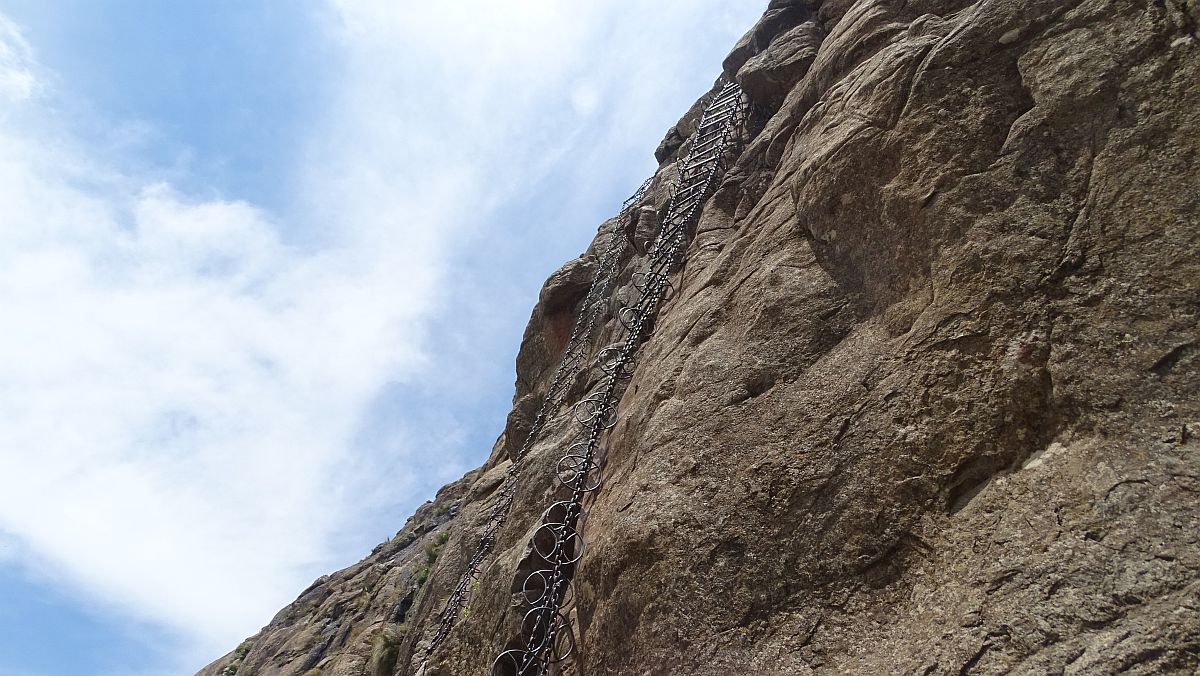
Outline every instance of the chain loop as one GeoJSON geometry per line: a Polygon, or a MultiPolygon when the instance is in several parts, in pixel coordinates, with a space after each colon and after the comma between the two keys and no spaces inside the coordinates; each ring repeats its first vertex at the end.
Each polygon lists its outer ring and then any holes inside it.
{"type": "Polygon", "coordinates": [[[571,446],[557,465],[559,481],[570,493],[570,499],[553,504],[532,536],[531,551],[536,566],[521,588],[537,590],[537,594],[524,593],[527,608],[519,638],[525,647],[503,651],[492,664],[492,676],[546,676],[553,664],[566,660],[575,648],[575,636],[564,611],[570,601],[571,580],[584,552],[582,529],[584,498],[601,486],[602,469],[598,456],[602,435],[614,425],[617,405],[633,369],[634,359],[671,287],[667,277],[680,264],[704,204],[717,187],[717,177],[724,168],[725,157],[737,141],[745,110],[742,93],[738,85],[730,83],[706,106],[688,156],[681,162],[680,187],[672,192],[664,224],[654,245],[648,249],[650,258],[642,272],[631,281],[638,294],[633,302],[625,304],[616,314],[626,333],[622,342],[600,351],[596,363],[606,377],[601,388],[575,405],[575,419],[582,425],[585,439],[571,446]]]}
{"type": "Polygon", "coordinates": [[[498,491],[499,498],[484,525],[476,550],[451,593],[438,617],[438,627],[424,654],[421,671],[430,657],[444,642],[461,616],[462,609],[468,605],[474,582],[478,578],[485,560],[494,549],[498,533],[506,520],[515,498],[516,484],[523,460],[535,444],[547,422],[560,408],[586,352],[584,342],[590,334],[610,295],[618,263],[626,244],[623,232],[625,222],[644,199],[653,182],[651,176],[623,204],[618,223],[599,247],[600,253],[594,278],[582,304],[571,335],[547,392],[522,445],[515,455],[498,491]]]}

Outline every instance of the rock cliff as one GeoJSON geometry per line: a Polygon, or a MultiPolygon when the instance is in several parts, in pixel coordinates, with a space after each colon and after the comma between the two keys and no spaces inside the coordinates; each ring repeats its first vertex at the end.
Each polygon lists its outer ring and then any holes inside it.
{"type": "MultiPolygon", "coordinates": [[[[753,106],[742,149],[708,204],[605,443],[605,483],[587,504],[587,550],[574,578],[576,654],[559,668],[563,674],[1191,674],[1200,666],[1200,8],[1189,0],[776,0],[725,61],[723,78],[739,81],[753,106]]],[[[481,525],[549,383],[595,266],[596,245],[549,279],[520,346],[514,408],[486,464],[445,488],[361,563],[317,580],[255,636],[199,673],[328,676],[415,674],[448,592],[475,549],[481,525]]],[[[532,528],[556,494],[555,468],[571,426],[566,408],[554,417],[523,463],[513,508],[457,627],[427,665],[426,676],[481,674],[520,627],[513,596],[532,528]]],[[[619,228],[650,238],[710,91],[668,134],[656,152],[661,165],[635,223],[606,222],[601,237],[619,228]]],[[[589,362],[617,331],[611,307],[588,336],[589,362]]],[[[570,383],[568,405],[596,388],[600,375],[588,369],[570,383]]],[[[632,246],[620,258],[619,287],[644,260],[644,247],[632,246]]]]}

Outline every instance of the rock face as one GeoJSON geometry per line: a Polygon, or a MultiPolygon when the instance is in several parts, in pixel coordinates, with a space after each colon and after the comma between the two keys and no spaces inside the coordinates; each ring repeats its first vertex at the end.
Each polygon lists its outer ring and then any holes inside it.
{"type": "MultiPolygon", "coordinates": [[[[606,445],[605,484],[588,505],[588,550],[575,576],[577,652],[563,674],[1191,674],[1200,664],[1200,6],[1186,0],[776,0],[723,64],[758,107],[743,150],[705,210],[682,272],[641,357],[606,445]]],[[[473,551],[480,525],[554,369],[591,271],[590,251],[548,281],[521,348],[514,410],[486,465],[447,487],[363,562],[317,581],[257,635],[200,674],[414,675],[444,599],[473,551]]],[[[524,462],[515,505],[461,622],[426,667],[426,676],[481,674],[519,628],[512,589],[533,525],[555,494],[554,467],[572,425],[563,411],[524,462]]],[[[662,163],[638,227],[654,227],[696,123],[698,103],[656,151],[662,163]]],[[[578,401],[599,382],[594,369],[577,377],[567,401],[578,401]]],[[[593,354],[615,334],[611,312],[589,338],[593,354]]],[[[644,252],[626,250],[620,284],[644,261],[644,252]]]]}

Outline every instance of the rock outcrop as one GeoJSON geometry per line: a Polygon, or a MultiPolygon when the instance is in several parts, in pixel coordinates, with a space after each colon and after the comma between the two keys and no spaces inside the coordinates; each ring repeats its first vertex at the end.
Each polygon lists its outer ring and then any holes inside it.
{"type": "MultiPolygon", "coordinates": [[[[1190,0],[776,0],[723,64],[757,107],[742,152],[709,203],[605,445],[605,484],[588,505],[588,550],[574,578],[576,653],[562,674],[1191,674],[1200,666],[1200,8],[1190,0]]],[[[318,580],[257,635],[200,674],[360,675],[415,674],[443,601],[472,552],[483,519],[552,373],[593,267],[594,249],[550,278],[522,344],[513,411],[487,463],[444,489],[362,563],[318,580]]],[[[481,674],[520,624],[512,593],[532,527],[555,493],[555,466],[572,423],[564,410],[524,461],[515,506],[461,621],[425,670],[427,676],[481,674]]],[[[662,163],[635,230],[655,228],[705,97],[673,128],[655,154],[662,163]]],[[[591,356],[615,334],[611,312],[590,336],[591,356]]],[[[591,370],[575,380],[567,401],[582,399],[599,381],[591,370]]],[[[646,254],[627,249],[618,283],[625,285],[646,254]]]]}

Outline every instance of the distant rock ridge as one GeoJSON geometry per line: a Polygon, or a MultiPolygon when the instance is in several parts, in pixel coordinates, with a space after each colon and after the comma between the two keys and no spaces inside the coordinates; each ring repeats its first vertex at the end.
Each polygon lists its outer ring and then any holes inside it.
{"type": "MultiPolygon", "coordinates": [[[[639,361],[606,445],[605,483],[588,505],[588,549],[575,576],[575,653],[554,674],[1194,674],[1200,667],[1200,17],[1200,5],[1185,0],[776,0],[721,65],[755,106],[744,149],[705,208],[684,266],[639,361]]],[[[549,382],[595,267],[596,244],[549,279],[521,343],[513,408],[486,464],[443,489],[361,563],[319,579],[256,634],[200,675],[382,676],[415,674],[444,600],[474,550],[481,525],[549,382]]],[[[531,530],[556,493],[555,468],[571,425],[564,409],[525,459],[513,509],[460,623],[429,663],[424,676],[483,674],[521,621],[512,599],[531,530]]],[[[634,222],[602,224],[597,242],[620,227],[633,235],[616,280],[625,287],[645,256],[709,92],[669,131],[655,153],[661,165],[634,222]]],[[[592,331],[588,361],[612,340],[617,322],[609,311],[592,331]]],[[[575,378],[566,401],[579,401],[600,382],[594,369],[575,378]]]]}

